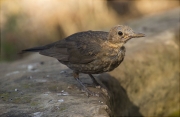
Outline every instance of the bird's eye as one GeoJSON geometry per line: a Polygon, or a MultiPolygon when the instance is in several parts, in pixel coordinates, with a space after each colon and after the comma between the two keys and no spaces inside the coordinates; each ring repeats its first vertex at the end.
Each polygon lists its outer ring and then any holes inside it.
{"type": "Polygon", "coordinates": [[[118,33],[119,36],[122,36],[123,34],[120,30],[118,33]]]}

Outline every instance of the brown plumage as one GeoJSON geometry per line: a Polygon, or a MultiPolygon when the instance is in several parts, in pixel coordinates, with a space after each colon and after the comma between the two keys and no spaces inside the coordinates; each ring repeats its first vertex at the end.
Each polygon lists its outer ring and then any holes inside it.
{"type": "Polygon", "coordinates": [[[22,50],[22,53],[27,52],[38,52],[43,55],[53,57],[63,64],[67,65],[68,67],[74,71],[74,77],[81,85],[86,92],[91,95],[94,95],[94,93],[88,90],[79,79],[79,73],[84,73],[89,74],[95,84],[98,85],[98,84],[92,75],[93,74],[97,74],[105,72],[111,71],[120,65],[120,64],[123,60],[125,55],[125,49],[124,45],[129,39],[133,38],[144,37],[145,35],[141,33],[134,33],[132,29],[130,27],[119,25],[118,25],[114,27],[108,32],[98,31],[91,31],[79,32],[72,35],[64,39],[62,39],[54,43],[39,47],[32,48],[24,50],[22,50]]]}

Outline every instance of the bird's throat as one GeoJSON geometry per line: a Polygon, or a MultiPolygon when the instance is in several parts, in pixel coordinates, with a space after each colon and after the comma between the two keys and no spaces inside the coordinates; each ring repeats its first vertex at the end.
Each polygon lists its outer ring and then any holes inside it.
{"type": "Polygon", "coordinates": [[[106,46],[113,48],[119,48],[123,46],[125,44],[123,42],[119,43],[116,43],[106,42],[105,45],[106,46]]]}

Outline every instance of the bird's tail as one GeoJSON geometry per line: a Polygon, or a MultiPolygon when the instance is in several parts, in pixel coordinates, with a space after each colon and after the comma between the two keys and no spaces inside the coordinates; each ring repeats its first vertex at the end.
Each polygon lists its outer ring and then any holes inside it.
{"type": "Polygon", "coordinates": [[[27,52],[40,52],[40,51],[48,49],[52,47],[57,43],[55,42],[56,43],[52,43],[47,45],[36,47],[23,50],[18,54],[23,54],[27,52]]]}
{"type": "Polygon", "coordinates": [[[36,47],[23,50],[19,53],[17,54],[23,54],[27,52],[38,52],[42,50],[47,49],[45,46],[39,46],[41,47],[36,47]]]}

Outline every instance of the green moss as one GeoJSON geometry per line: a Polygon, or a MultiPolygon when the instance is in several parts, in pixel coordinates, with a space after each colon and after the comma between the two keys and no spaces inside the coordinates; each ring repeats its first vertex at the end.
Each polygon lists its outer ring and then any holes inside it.
{"type": "Polygon", "coordinates": [[[30,105],[32,106],[36,106],[40,103],[36,102],[31,102],[30,105]]]}
{"type": "Polygon", "coordinates": [[[4,101],[8,101],[10,96],[9,93],[3,93],[1,94],[0,95],[2,100],[4,101]]]}
{"type": "Polygon", "coordinates": [[[59,86],[52,84],[48,86],[48,90],[51,92],[57,92],[58,90],[57,86],[58,87],[59,86]]]}
{"type": "Polygon", "coordinates": [[[29,96],[23,96],[19,97],[16,97],[13,99],[12,100],[13,103],[19,104],[30,103],[31,101],[31,97],[29,96]]]}
{"type": "Polygon", "coordinates": [[[60,112],[66,110],[68,108],[62,107],[59,109],[60,112]]]}
{"type": "Polygon", "coordinates": [[[24,83],[26,84],[22,84],[21,87],[25,89],[33,88],[35,84],[24,83]]]}

